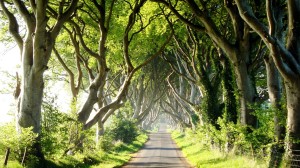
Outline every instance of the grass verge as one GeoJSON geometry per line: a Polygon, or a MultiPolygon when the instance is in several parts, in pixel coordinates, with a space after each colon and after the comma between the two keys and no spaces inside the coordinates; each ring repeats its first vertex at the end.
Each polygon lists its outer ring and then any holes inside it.
{"type": "Polygon", "coordinates": [[[59,165],[56,167],[61,167],[65,168],[72,167],[79,167],[86,168],[84,167],[93,168],[111,168],[120,167],[127,162],[128,162],[131,157],[133,153],[137,152],[143,145],[147,140],[148,138],[149,137],[145,134],[147,133],[143,133],[137,137],[136,140],[129,144],[126,144],[121,142],[117,143],[111,151],[107,152],[101,151],[103,150],[98,151],[94,151],[93,153],[82,155],[82,154],[73,156],[69,156],[63,159],[60,159],[58,163],[56,160],[56,165],[59,165]]]}
{"type": "MultiPolygon", "coordinates": [[[[144,144],[147,141],[148,137],[146,133],[141,133],[136,139],[136,140],[129,144],[127,144],[120,142],[116,144],[111,151],[105,152],[101,150],[95,151],[91,151],[87,153],[77,153],[72,156],[56,157],[54,155],[51,159],[47,159],[46,167],[53,168],[75,168],[73,167],[80,168],[115,168],[120,167],[124,164],[128,162],[134,153],[138,151],[144,144]]],[[[10,159],[6,168],[22,168],[19,162],[10,159]]],[[[0,155],[1,160],[3,160],[5,156],[0,155]]],[[[0,167],[4,167],[1,164],[0,167]]],[[[24,166],[27,167],[29,166],[24,166]]]]}
{"type": "Polygon", "coordinates": [[[261,168],[266,167],[266,165],[250,158],[245,156],[237,156],[233,154],[227,154],[227,155],[215,150],[207,149],[209,148],[204,146],[206,145],[201,144],[199,140],[191,135],[183,134],[178,131],[173,131],[172,133],[172,137],[180,148],[181,148],[184,155],[192,165],[198,168],[223,168],[227,167],[234,168],[261,168]]]}

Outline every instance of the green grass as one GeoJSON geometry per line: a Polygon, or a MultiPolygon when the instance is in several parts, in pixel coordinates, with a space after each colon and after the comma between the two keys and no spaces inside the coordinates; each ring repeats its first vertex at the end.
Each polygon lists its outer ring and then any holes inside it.
{"type": "Polygon", "coordinates": [[[109,152],[105,152],[101,150],[100,151],[96,151],[92,153],[83,155],[84,154],[78,154],[74,156],[68,156],[57,160],[53,160],[56,166],[50,166],[53,167],[59,167],[66,168],[70,167],[87,168],[107,168],[120,167],[129,161],[133,154],[139,150],[147,140],[148,136],[144,133],[140,135],[139,135],[136,140],[129,144],[119,143],[114,147],[114,149],[109,152]]]}
{"type": "Polygon", "coordinates": [[[125,144],[121,143],[116,146],[113,152],[109,153],[102,153],[103,155],[102,154],[101,164],[92,166],[91,168],[107,168],[120,167],[126,163],[128,162],[135,152],[137,152],[144,144],[147,141],[148,137],[146,134],[141,134],[137,139],[137,140],[130,144],[125,144]]]}
{"type": "MultiPolygon", "coordinates": [[[[9,159],[6,167],[4,168],[23,168],[19,162],[15,160],[11,160],[9,159]]],[[[0,168],[4,167],[4,163],[5,153],[6,149],[2,147],[0,147],[0,152],[4,152],[2,153],[0,153],[0,168]]]]}
{"type": "MultiPolygon", "coordinates": [[[[23,168],[19,162],[15,161],[8,161],[8,163],[6,167],[5,168],[23,168]]],[[[4,160],[2,159],[0,160],[3,161],[3,162],[1,162],[0,168],[1,167],[3,167],[4,168],[4,165],[3,165],[4,160]]],[[[0,158],[2,158],[2,155],[1,157],[0,158]]]]}
{"type": "Polygon", "coordinates": [[[202,144],[201,145],[200,140],[198,140],[194,137],[191,136],[193,135],[185,136],[178,131],[174,131],[172,134],[172,138],[176,141],[177,145],[182,149],[183,153],[191,164],[192,165],[198,168],[228,168],[226,167],[235,168],[261,168],[266,167],[266,165],[250,158],[245,156],[237,156],[233,154],[228,154],[226,155],[218,151],[209,149],[202,144]]]}
{"type": "MultiPolygon", "coordinates": [[[[73,167],[80,168],[107,168],[120,167],[129,161],[133,154],[139,150],[143,145],[147,141],[148,137],[146,133],[143,133],[137,137],[136,140],[129,144],[117,143],[113,149],[109,152],[105,152],[101,150],[91,152],[82,154],[78,153],[72,156],[63,156],[65,157],[52,156],[51,158],[47,157],[47,167],[54,168],[75,168],[73,167]]],[[[22,168],[19,162],[14,160],[10,159],[6,168],[22,168]]],[[[1,161],[4,161],[4,156],[0,155],[1,161]]],[[[0,168],[3,167],[3,163],[4,162],[0,163],[0,168]]]]}

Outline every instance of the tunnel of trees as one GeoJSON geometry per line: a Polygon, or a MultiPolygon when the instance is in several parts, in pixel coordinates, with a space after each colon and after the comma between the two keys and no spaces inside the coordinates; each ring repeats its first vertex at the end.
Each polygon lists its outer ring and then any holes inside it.
{"type": "Polygon", "coordinates": [[[153,129],[159,121],[163,120],[174,128],[183,130],[188,128],[196,132],[200,130],[206,134],[212,147],[228,152],[249,155],[256,153],[262,153],[269,156],[269,167],[279,167],[281,161],[285,160],[290,167],[299,166],[300,144],[300,0],[268,0],[264,1],[222,0],[82,0],[40,1],[0,0],[0,41],[9,45],[16,45],[20,52],[21,67],[20,72],[10,78],[15,84],[8,89],[14,92],[17,133],[31,138],[26,145],[20,145],[16,151],[24,151],[24,147],[41,162],[56,152],[71,154],[77,151],[88,150],[89,146],[97,146],[110,138],[106,132],[112,133],[120,127],[133,123],[132,129],[153,129]],[[64,97],[68,101],[58,102],[58,97],[64,97]],[[31,133],[25,128],[32,128],[31,133]],[[62,107],[68,111],[63,112],[62,107]]]}

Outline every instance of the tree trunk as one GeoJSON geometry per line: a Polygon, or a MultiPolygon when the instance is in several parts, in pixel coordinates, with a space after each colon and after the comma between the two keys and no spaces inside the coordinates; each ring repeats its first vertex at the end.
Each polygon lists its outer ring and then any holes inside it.
{"type": "Polygon", "coordinates": [[[300,43],[299,44],[300,33],[298,28],[299,26],[300,19],[297,14],[300,14],[299,1],[295,0],[286,1],[287,9],[286,13],[285,13],[288,17],[287,29],[280,30],[282,34],[282,31],[288,32],[286,38],[287,44],[285,48],[283,42],[278,40],[271,31],[275,32],[275,27],[274,12],[272,8],[271,1],[266,1],[269,27],[264,26],[262,22],[255,16],[250,6],[247,1],[235,0],[237,7],[238,5],[239,12],[241,16],[261,38],[270,50],[273,59],[276,66],[279,71],[285,82],[285,86],[287,101],[287,112],[288,110],[287,119],[287,146],[288,160],[292,162],[290,166],[296,167],[300,166],[297,156],[299,157],[300,145],[299,141],[300,139],[300,78],[299,71],[300,73],[299,65],[300,53],[299,49],[300,43]],[[269,34],[267,32],[270,30],[269,34]]]}
{"type": "MultiPolygon", "coordinates": [[[[233,83],[233,74],[231,66],[228,59],[221,53],[219,53],[223,68],[222,73],[222,79],[223,97],[224,107],[223,112],[223,116],[226,124],[230,124],[231,122],[235,124],[237,124],[238,118],[237,105],[236,98],[234,94],[235,87],[233,83]]],[[[232,138],[232,133],[227,130],[226,131],[226,140],[224,148],[225,152],[229,153],[233,148],[234,144],[234,138],[232,138]]]]}
{"type": "Polygon", "coordinates": [[[44,84],[43,77],[43,73],[45,69],[41,68],[23,68],[23,82],[21,96],[21,101],[19,115],[18,121],[19,121],[20,126],[24,127],[28,127],[32,126],[35,133],[40,133],[41,131],[41,127],[40,123],[41,119],[41,109],[43,94],[44,84]]]}
{"type": "Polygon", "coordinates": [[[196,97],[201,97],[201,95],[197,93],[200,93],[197,91],[197,87],[194,83],[190,82],[189,83],[191,89],[189,90],[191,90],[190,93],[190,97],[189,101],[194,104],[198,104],[197,103],[196,97]]]}
{"type": "Polygon", "coordinates": [[[96,147],[100,146],[99,145],[99,141],[100,137],[104,135],[104,123],[100,121],[98,121],[98,124],[96,132],[96,138],[95,139],[96,143],[96,147]]]}
{"type": "Polygon", "coordinates": [[[138,83],[137,95],[136,106],[135,106],[133,118],[136,119],[139,117],[141,110],[142,103],[145,90],[144,87],[144,81],[145,77],[146,76],[142,75],[139,80],[138,83]]]}
{"type": "MultiPolygon", "coordinates": [[[[18,119],[18,123],[21,127],[26,128],[31,127],[33,128],[33,132],[38,134],[36,141],[31,147],[33,147],[32,154],[38,157],[41,163],[45,160],[42,152],[40,140],[41,138],[41,110],[43,95],[44,84],[43,75],[44,72],[47,68],[46,63],[47,65],[47,59],[50,53],[42,50],[44,49],[35,49],[41,47],[36,44],[30,43],[33,41],[29,39],[23,50],[23,56],[22,54],[23,59],[22,64],[23,68],[23,72],[22,76],[23,76],[22,86],[20,98],[20,107],[17,115],[18,119]],[[35,58],[36,62],[32,63],[30,58],[35,58]],[[45,64],[41,64],[42,61],[45,64]]],[[[51,48],[51,46],[47,46],[47,48],[51,48]]]]}
{"type": "Polygon", "coordinates": [[[281,90],[279,74],[271,57],[270,57],[266,59],[265,58],[265,62],[267,73],[267,78],[268,92],[271,104],[271,108],[275,111],[274,121],[275,129],[275,143],[271,148],[271,155],[269,163],[269,167],[276,168],[280,166],[284,152],[284,146],[285,130],[284,123],[286,114],[284,114],[283,109],[282,109],[280,104],[281,98],[281,90]]]}
{"type": "Polygon", "coordinates": [[[64,12],[59,13],[59,17],[54,17],[52,20],[53,26],[48,25],[49,17],[47,14],[48,1],[32,1],[28,3],[24,1],[14,1],[9,4],[9,10],[5,5],[6,1],[0,0],[0,6],[1,10],[6,15],[9,22],[9,30],[18,45],[21,52],[22,64],[22,85],[20,97],[20,105],[17,116],[18,124],[22,127],[33,127],[33,132],[39,134],[34,144],[30,144],[32,149],[32,153],[43,163],[44,157],[42,153],[40,140],[41,126],[41,109],[44,85],[43,77],[43,73],[48,69],[47,65],[50,58],[54,43],[65,21],[72,15],[76,8],[78,0],[73,0],[72,2],[60,3],[59,10],[62,6],[67,8],[64,12]],[[20,34],[18,21],[22,19],[22,25],[26,24],[26,30],[20,34]],[[18,11],[18,19],[14,16],[18,11]],[[14,13],[10,12],[11,9],[14,13]],[[23,34],[25,31],[25,37],[23,34]]]}
{"type": "Polygon", "coordinates": [[[213,125],[218,129],[220,128],[217,123],[218,116],[219,117],[221,117],[222,113],[219,107],[220,103],[218,98],[219,94],[218,93],[218,89],[216,88],[217,89],[210,87],[209,86],[208,91],[207,89],[205,97],[206,96],[203,100],[206,100],[202,103],[205,103],[206,109],[205,109],[207,117],[209,123],[213,125]]]}
{"type": "MultiPolygon", "coordinates": [[[[83,106],[78,113],[78,121],[82,123],[84,125],[90,116],[93,110],[93,106],[98,102],[99,98],[97,94],[98,91],[100,87],[100,81],[99,83],[100,77],[101,76],[97,77],[96,78],[92,84],[90,85],[89,90],[89,94],[86,100],[85,101],[83,106]]],[[[104,80],[105,80],[105,78],[101,78],[104,80]]],[[[101,96],[103,95],[98,95],[101,96]]]]}
{"type": "Polygon", "coordinates": [[[287,135],[288,133],[287,149],[289,160],[291,165],[289,166],[294,166],[299,167],[300,165],[299,157],[300,153],[300,81],[299,77],[293,81],[288,81],[290,82],[285,81],[286,94],[287,98],[287,109],[288,113],[287,118],[287,135]]]}
{"type": "Polygon", "coordinates": [[[236,98],[234,94],[235,87],[233,83],[233,74],[231,66],[227,58],[221,55],[221,58],[223,66],[222,74],[222,78],[223,84],[222,82],[223,88],[224,100],[224,117],[227,123],[232,122],[235,124],[237,123],[238,119],[237,106],[236,102],[236,98]]]}
{"type": "Polygon", "coordinates": [[[248,72],[246,63],[243,61],[234,66],[239,94],[240,103],[241,109],[240,120],[243,125],[251,126],[256,129],[257,120],[255,116],[251,114],[254,111],[248,106],[255,102],[255,91],[253,81],[252,81],[248,72]]]}

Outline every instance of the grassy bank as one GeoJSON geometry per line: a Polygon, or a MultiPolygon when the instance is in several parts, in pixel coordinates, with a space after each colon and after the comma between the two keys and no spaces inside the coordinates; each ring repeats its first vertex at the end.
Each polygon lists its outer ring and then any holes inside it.
{"type": "MultiPolygon", "coordinates": [[[[47,167],[56,168],[75,168],[73,167],[80,168],[108,168],[119,167],[128,162],[131,157],[133,153],[137,152],[143,145],[147,141],[148,137],[145,132],[136,138],[136,140],[129,144],[119,143],[115,144],[111,151],[107,152],[101,151],[103,150],[97,151],[91,151],[84,153],[76,153],[75,155],[62,157],[56,156],[52,156],[52,159],[48,158],[47,167]]],[[[23,168],[17,161],[10,160],[8,164],[7,168],[23,168]]],[[[0,155],[0,156],[1,160],[5,157],[0,155]]]]}
{"type": "Polygon", "coordinates": [[[199,140],[191,134],[189,133],[183,134],[177,131],[173,131],[172,133],[172,137],[176,142],[178,146],[182,149],[184,156],[186,156],[189,162],[194,166],[198,168],[223,168],[227,167],[234,168],[261,168],[266,167],[266,165],[257,161],[244,156],[237,156],[233,154],[227,154],[227,155],[215,150],[212,150],[200,143],[200,140],[199,140]]]}

